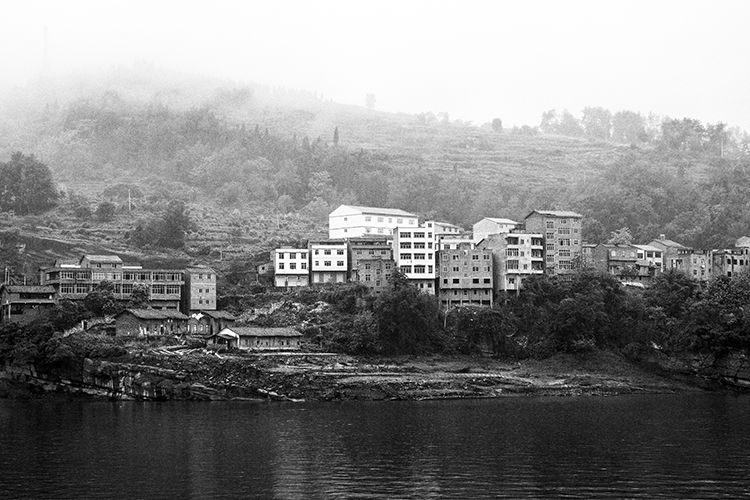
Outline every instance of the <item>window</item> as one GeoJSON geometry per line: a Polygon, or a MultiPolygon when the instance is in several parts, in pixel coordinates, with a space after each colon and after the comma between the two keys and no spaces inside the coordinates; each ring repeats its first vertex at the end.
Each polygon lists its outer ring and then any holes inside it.
{"type": "Polygon", "coordinates": [[[568,228],[560,228],[558,231],[559,234],[563,234],[568,235],[570,234],[570,229],[568,228]]]}
{"type": "Polygon", "coordinates": [[[412,258],[412,254],[410,253],[402,253],[401,256],[402,259],[410,259],[412,258]]]}
{"type": "Polygon", "coordinates": [[[340,267],[344,266],[344,261],[337,261],[337,266],[340,267]]]}
{"type": "Polygon", "coordinates": [[[319,266],[319,261],[317,260],[315,261],[314,262],[314,266],[317,267],[319,266]]]}
{"type": "Polygon", "coordinates": [[[409,232],[400,232],[399,235],[400,238],[411,238],[411,233],[409,232]]]}
{"type": "Polygon", "coordinates": [[[553,243],[547,243],[546,246],[546,250],[552,252],[554,252],[555,248],[555,244],[553,243]]]}
{"type": "Polygon", "coordinates": [[[453,284],[458,284],[460,283],[460,279],[459,278],[455,278],[451,281],[453,281],[453,284]]]}
{"type": "Polygon", "coordinates": [[[452,266],[452,271],[455,272],[460,272],[460,267],[456,266],[455,266],[453,268],[452,266]]]}
{"type": "Polygon", "coordinates": [[[295,259],[297,258],[297,254],[295,253],[291,253],[289,254],[290,258],[291,259],[295,259]]]}
{"type": "Polygon", "coordinates": [[[418,243],[414,243],[414,248],[417,249],[424,249],[425,247],[425,243],[423,242],[416,242],[418,243]]]}
{"type": "Polygon", "coordinates": [[[365,281],[369,282],[370,280],[371,282],[371,275],[369,274],[365,274],[365,281]]]}
{"type": "Polygon", "coordinates": [[[508,280],[508,284],[513,285],[515,284],[515,277],[509,277],[508,280]]]}
{"type": "Polygon", "coordinates": [[[337,255],[344,255],[344,250],[342,249],[337,249],[337,255]]]}
{"type": "Polygon", "coordinates": [[[365,216],[365,222],[371,222],[372,219],[371,216],[365,216]]]}
{"type": "Polygon", "coordinates": [[[569,249],[562,249],[559,251],[559,255],[562,257],[570,257],[570,253],[571,253],[569,249]]]}
{"type": "Polygon", "coordinates": [[[403,249],[411,249],[412,245],[410,242],[403,242],[401,243],[400,244],[400,248],[403,249]]]}
{"type": "Polygon", "coordinates": [[[433,269],[434,269],[432,265],[429,265],[428,268],[428,273],[433,273],[433,269]]]}
{"type": "Polygon", "coordinates": [[[568,260],[560,260],[558,264],[558,269],[570,270],[571,268],[571,262],[568,260]]]}
{"type": "Polygon", "coordinates": [[[397,224],[402,224],[403,222],[403,218],[397,218],[396,221],[397,224]]]}
{"type": "Polygon", "coordinates": [[[511,270],[515,270],[519,269],[519,261],[517,260],[508,260],[506,264],[507,269],[511,270]]]}
{"type": "Polygon", "coordinates": [[[382,217],[377,217],[377,222],[382,223],[384,222],[384,218],[382,217]]]}
{"type": "Polygon", "coordinates": [[[364,267],[366,271],[371,269],[371,265],[370,263],[366,263],[364,267]]]}
{"type": "Polygon", "coordinates": [[[515,248],[510,248],[506,249],[506,255],[510,257],[518,257],[519,255],[519,249],[515,248]]]}
{"type": "Polygon", "coordinates": [[[423,238],[425,237],[425,233],[423,232],[416,232],[412,234],[414,234],[414,238],[423,238]]]}
{"type": "Polygon", "coordinates": [[[559,241],[559,245],[562,246],[570,246],[570,239],[560,239],[559,241]]]}
{"type": "Polygon", "coordinates": [[[489,284],[491,281],[491,279],[489,278],[484,278],[483,281],[485,284],[489,284]]]}
{"type": "Polygon", "coordinates": [[[331,250],[329,249],[325,249],[324,251],[324,255],[331,255],[331,250]]]}
{"type": "Polygon", "coordinates": [[[479,256],[478,254],[474,254],[470,257],[472,257],[472,260],[479,260],[479,256]]]}
{"type": "MultiPolygon", "coordinates": [[[[307,264],[306,262],[303,262],[300,264],[300,268],[303,269],[307,269],[307,264]]],[[[317,265],[317,262],[316,263],[317,265]]]]}
{"type": "Polygon", "coordinates": [[[547,232],[546,234],[546,238],[549,239],[554,239],[555,235],[555,233],[553,232],[547,232]]]}
{"type": "Polygon", "coordinates": [[[479,267],[477,266],[473,266],[472,269],[473,272],[477,272],[479,271],[479,267]]]}
{"type": "Polygon", "coordinates": [[[426,272],[426,267],[423,265],[415,265],[414,268],[414,273],[423,274],[426,272]]]}
{"type": "Polygon", "coordinates": [[[385,265],[385,269],[387,270],[391,270],[391,263],[386,263],[385,265]]]}
{"type": "Polygon", "coordinates": [[[554,221],[547,221],[546,224],[546,228],[549,229],[554,229],[554,221]]]}
{"type": "Polygon", "coordinates": [[[308,255],[307,252],[303,252],[301,253],[300,254],[300,258],[303,259],[307,259],[308,255]]]}
{"type": "Polygon", "coordinates": [[[443,279],[443,284],[448,284],[448,279],[446,278],[443,279]]]}
{"type": "Polygon", "coordinates": [[[295,264],[294,262],[289,264],[289,268],[290,270],[295,269],[296,269],[296,262],[295,264]]]}
{"type": "Polygon", "coordinates": [[[331,267],[331,261],[324,261],[324,267],[331,267]]]}
{"type": "Polygon", "coordinates": [[[490,256],[489,254],[484,254],[483,257],[484,260],[489,260],[490,256]]]}
{"type": "Polygon", "coordinates": [[[317,249],[314,250],[314,255],[318,255],[319,254],[319,250],[317,249]]]}
{"type": "Polygon", "coordinates": [[[479,278],[473,278],[472,281],[473,284],[479,284],[480,281],[479,278]]]}
{"type": "Polygon", "coordinates": [[[407,274],[411,273],[411,266],[407,265],[403,266],[402,265],[400,269],[403,273],[407,274]]]}
{"type": "Polygon", "coordinates": [[[414,259],[420,260],[424,260],[425,258],[425,254],[421,253],[415,253],[414,255],[414,259]]]}
{"type": "Polygon", "coordinates": [[[452,256],[452,260],[456,261],[460,260],[460,256],[456,254],[455,254],[453,255],[452,256]]]}
{"type": "Polygon", "coordinates": [[[568,219],[560,219],[560,223],[563,224],[567,225],[568,223],[568,219]]]}

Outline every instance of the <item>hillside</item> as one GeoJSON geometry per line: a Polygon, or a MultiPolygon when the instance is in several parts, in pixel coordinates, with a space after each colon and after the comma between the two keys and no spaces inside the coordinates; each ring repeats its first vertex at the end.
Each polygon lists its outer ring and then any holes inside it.
{"type": "MultiPolygon", "coordinates": [[[[306,92],[169,74],[153,68],[141,68],[81,79],[33,82],[0,98],[0,162],[7,161],[14,150],[34,155],[48,166],[63,194],[56,208],[44,214],[21,216],[5,213],[0,225],[35,249],[43,237],[56,242],[30,256],[35,262],[73,256],[83,250],[115,252],[143,261],[157,255],[160,259],[196,260],[221,266],[232,260],[263,261],[271,248],[325,233],[327,213],[341,203],[396,207],[468,227],[486,215],[520,219],[534,208],[561,208],[577,210],[586,215],[585,238],[594,242],[606,239],[610,232],[627,226],[639,242],[663,233],[691,245],[707,247],[725,245],[750,231],[750,217],[742,208],[750,192],[745,144],[722,139],[720,155],[715,148],[715,128],[708,126],[680,140],[650,132],[652,138],[629,145],[549,133],[530,127],[502,131],[423,113],[419,115],[395,114],[333,103],[306,92]],[[132,236],[163,215],[173,199],[185,203],[191,220],[184,247],[169,250],[132,236]],[[102,203],[114,204],[114,216],[100,219],[96,211],[102,203]]],[[[684,122],[697,131],[693,120],[684,122]]]]}

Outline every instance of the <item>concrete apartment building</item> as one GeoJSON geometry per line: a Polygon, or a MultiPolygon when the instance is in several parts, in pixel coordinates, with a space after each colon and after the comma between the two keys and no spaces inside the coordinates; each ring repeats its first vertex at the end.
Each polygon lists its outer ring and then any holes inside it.
{"type": "Polygon", "coordinates": [[[492,254],[493,266],[493,277],[494,289],[496,293],[518,291],[522,288],[524,279],[529,276],[544,274],[544,246],[542,234],[538,233],[515,232],[488,235],[477,244],[477,248],[490,250],[492,254]]]}
{"type": "Polygon", "coordinates": [[[422,291],[432,295],[436,293],[435,287],[436,271],[435,273],[434,240],[433,228],[427,228],[424,224],[422,227],[400,226],[395,229],[393,235],[393,245],[394,259],[401,272],[405,274],[406,278],[422,291]]]}
{"type": "Polygon", "coordinates": [[[473,237],[475,242],[478,243],[490,235],[509,233],[518,227],[518,223],[512,220],[503,218],[498,218],[486,217],[473,225],[473,237]]]}
{"type": "MultiPolygon", "coordinates": [[[[41,284],[52,286],[57,297],[75,300],[82,300],[101,282],[107,280],[113,283],[115,298],[120,301],[129,301],[134,285],[146,285],[150,291],[150,305],[155,309],[163,309],[178,310],[181,306],[184,282],[182,269],[144,269],[139,265],[127,265],[116,255],[91,255],[84,255],[76,262],[57,261],[53,267],[42,269],[40,275],[41,284]]],[[[214,305],[215,303],[215,286],[214,288],[214,305]]]]}
{"type": "Polygon", "coordinates": [[[525,230],[530,233],[539,233],[544,235],[545,251],[545,272],[549,275],[565,275],[572,273],[573,259],[581,255],[582,247],[581,231],[582,227],[582,215],[574,212],[564,211],[556,211],[534,210],[524,218],[525,230]]]}
{"type": "Polygon", "coordinates": [[[369,288],[376,295],[381,293],[388,288],[395,265],[393,257],[393,249],[386,238],[375,239],[371,238],[349,239],[350,280],[361,283],[369,288]]]}
{"type": "Polygon", "coordinates": [[[349,269],[348,264],[348,247],[345,240],[337,240],[332,239],[328,240],[309,241],[308,248],[311,263],[310,267],[311,285],[322,285],[326,283],[343,283],[347,281],[349,269]]]}
{"type": "Polygon", "coordinates": [[[217,306],[216,291],[216,273],[211,267],[198,266],[186,268],[183,274],[184,280],[184,291],[182,295],[182,301],[181,310],[186,314],[192,311],[215,311],[217,306]]]}
{"type": "Polygon", "coordinates": [[[280,248],[273,251],[273,263],[275,271],[274,286],[278,287],[291,288],[310,285],[309,252],[308,248],[280,248]]]}
{"type": "Polygon", "coordinates": [[[451,244],[443,240],[438,251],[439,265],[440,269],[439,280],[441,306],[447,310],[453,307],[467,305],[477,305],[492,306],[493,300],[493,264],[492,253],[490,249],[477,248],[473,242],[467,241],[451,244]]]}
{"type": "Polygon", "coordinates": [[[329,239],[343,239],[376,236],[392,236],[397,226],[418,227],[418,216],[398,209],[342,205],[329,214],[329,239]]]}

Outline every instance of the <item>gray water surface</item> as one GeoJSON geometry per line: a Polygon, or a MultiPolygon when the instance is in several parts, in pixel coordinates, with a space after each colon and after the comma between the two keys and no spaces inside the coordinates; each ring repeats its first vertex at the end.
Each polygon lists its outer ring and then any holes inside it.
{"type": "Polygon", "coordinates": [[[152,499],[163,498],[231,498],[288,499],[361,498],[371,499],[606,498],[750,498],[750,397],[711,393],[611,397],[525,398],[420,402],[277,403],[111,402],[0,401],[0,499],[102,498],[152,499]]]}

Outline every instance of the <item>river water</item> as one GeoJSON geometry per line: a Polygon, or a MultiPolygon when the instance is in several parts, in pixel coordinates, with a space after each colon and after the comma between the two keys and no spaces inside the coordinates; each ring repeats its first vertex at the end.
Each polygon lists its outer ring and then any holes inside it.
{"type": "Polygon", "coordinates": [[[0,400],[0,499],[91,498],[161,499],[166,498],[348,499],[619,498],[750,498],[750,397],[713,393],[691,393],[674,395],[635,395],[612,397],[524,397],[489,400],[317,403],[176,402],[172,403],[0,400]]]}

